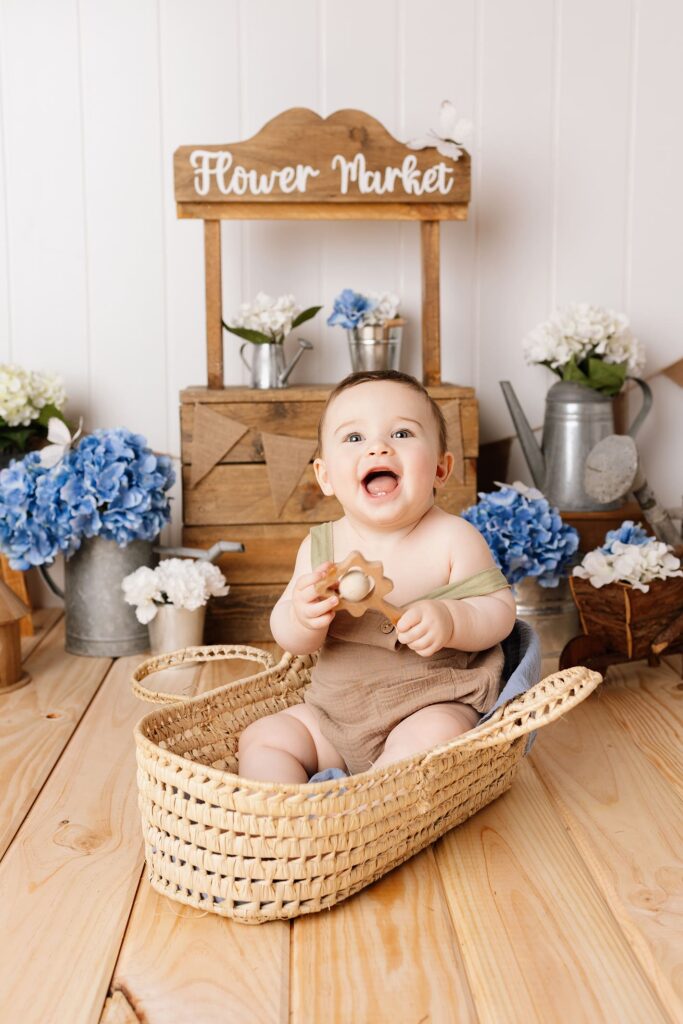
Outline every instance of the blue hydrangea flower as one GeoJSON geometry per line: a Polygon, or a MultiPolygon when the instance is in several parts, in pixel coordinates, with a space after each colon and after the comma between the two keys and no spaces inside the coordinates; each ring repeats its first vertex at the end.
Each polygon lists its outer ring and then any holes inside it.
{"type": "Polygon", "coordinates": [[[334,299],[333,311],[326,323],[332,326],[338,324],[347,329],[351,329],[357,326],[362,322],[364,315],[374,309],[377,302],[350,289],[345,289],[334,299]]]}
{"type": "Polygon", "coordinates": [[[627,544],[642,545],[650,542],[653,538],[641,527],[630,520],[625,520],[618,529],[607,532],[603,545],[600,549],[603,553],[613,553],[613,545],[615,541],[627,544]]]}
{"type": "Polygon", "coordinates": [[[461,513],[462,517],[477,528],[489,545],[495,561],[509,582],[513,584],[526,577],[534,577],[542,587],[557,586],[571,563],[579,545],[579,536],[574,528],[563,523],[557,508],[551,506],[546,498],[534,491],[526,493],[514,486],[502,485],[498,491],[479,493],[480,502],[461,513]]]}
{"type": "Polygon", "coordinates": [[[41,465],[39,452],[33,452],[0,473],[0,548],[9,558],[13,568],[26,569],[33,565],[50,564],[61,551],[68,558],[80,545],[83,538],[101,536],[123,546],[137,539],[153,540],[170,517],[168,491],[175,481],[175,475],[169,456],[156,456],[147,446],[146,438],[122,427],[107,431],[99,430],[87,436],[54,467],[47,469],[41,465]]]}

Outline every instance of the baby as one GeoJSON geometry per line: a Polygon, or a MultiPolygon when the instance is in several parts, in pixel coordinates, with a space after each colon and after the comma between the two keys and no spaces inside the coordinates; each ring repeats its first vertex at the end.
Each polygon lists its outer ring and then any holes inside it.
{"type": "Polygon", "coordinates": [[[446,450],[446,426],[440,409],[417,380],[396,370],[348,375],[331,393],[319,424],[319,447],[313,470],[324,494],[338,498],[345,514],[337,521],[314,527],[299,548],[293,576],[271,614],[271,631],[283,649],[300,655],[319,651],[304,702],[250,724],[240,737],[239,774],[253,780],[304,783],[317,772],[331,767],[354,773],[381,767],[443,743],[473,728],[482,714],[494,705],[500,689],[503,661],[500,643],[511,631],[515,620],[515,601],[483,538],[471,524],[436,507],[435,494],[449,479],[455,457],[446,450]],[[370,561],[380,560],[394,588],[385,598],[403,611],[396,626],[374,609],[355,619],[346,611],[335,612],[339,596],[318,596],[315,586],[333,562],[340,562],[354,550],[370,561]]]}

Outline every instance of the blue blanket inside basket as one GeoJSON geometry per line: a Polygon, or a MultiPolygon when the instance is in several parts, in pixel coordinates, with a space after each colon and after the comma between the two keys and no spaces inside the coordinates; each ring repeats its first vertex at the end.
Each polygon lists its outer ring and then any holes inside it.
{"type": "MultiPolygon", "coordinates": [[[[541,651],[539,638],[535,630],[524,621],[517,619],[511,633],[501,644],[504,654],[503,687],[495,704],[481,719],[478,725],[486,723],[496,710],[512,698],[519,696],[541,680],[541,651]]],[[[340,769],[332,768],[317,773],[310,778],[309,782],[326,781],[346,777],[347,773],[340,769]]],[[[528,738],[524,753],[528,753],[536,737],[536,732],[532,732],[528,738]]]]}

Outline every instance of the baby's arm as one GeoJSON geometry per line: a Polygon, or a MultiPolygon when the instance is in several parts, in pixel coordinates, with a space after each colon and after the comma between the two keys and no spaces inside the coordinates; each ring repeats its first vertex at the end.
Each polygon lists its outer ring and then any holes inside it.
{"type": "MultiPolygon", "coordinates": [[[[428,657],[445,647],[471,652],[485,650],[508,636],[514,624],[516,613],[515,601],[509,589],[502,589],[488,595],[459,599],[443,599],[418,601],[408,607],[397,624],[397,639],[424,657],[428,657]]],[[[464,520],[454,518],[455,522],[450,533],[451,545],[450,555],[451,567],[449,582],[454,583],[467,578],[495,565],[487,544],[479,532],[464,520]]]]}
{"type": "Polygon", "coordinates": [[[311,573],[310,546],[310,536],[306,536],[299,549],[293,576],[271,613],[270,622],[271,631],[276,641],[283,649],[296,654],[308,654],[318,650],[325,638],[339,600],[336,595],[322,599],[316,594],[314,584],[324,576],[331,563],[326,562],[311,573]]]}

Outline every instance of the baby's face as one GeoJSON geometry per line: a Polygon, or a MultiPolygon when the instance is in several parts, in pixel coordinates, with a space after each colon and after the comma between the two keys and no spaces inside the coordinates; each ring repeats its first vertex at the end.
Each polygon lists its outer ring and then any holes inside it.
{"type": "Polygon", "coordinates": [[[335,495],[346,512],[362,522],[398,527],[417,522],[433,504],[433,489],[444,484],[452,467],[453,455],[439,453],[438,428],[432,410],[423,395],[408,386],[388,381],[371,381],[351,387],[336,397],[326,411],[322,434],[322,451],[314,466],[319,483],[325,495],[335,495]]]}

